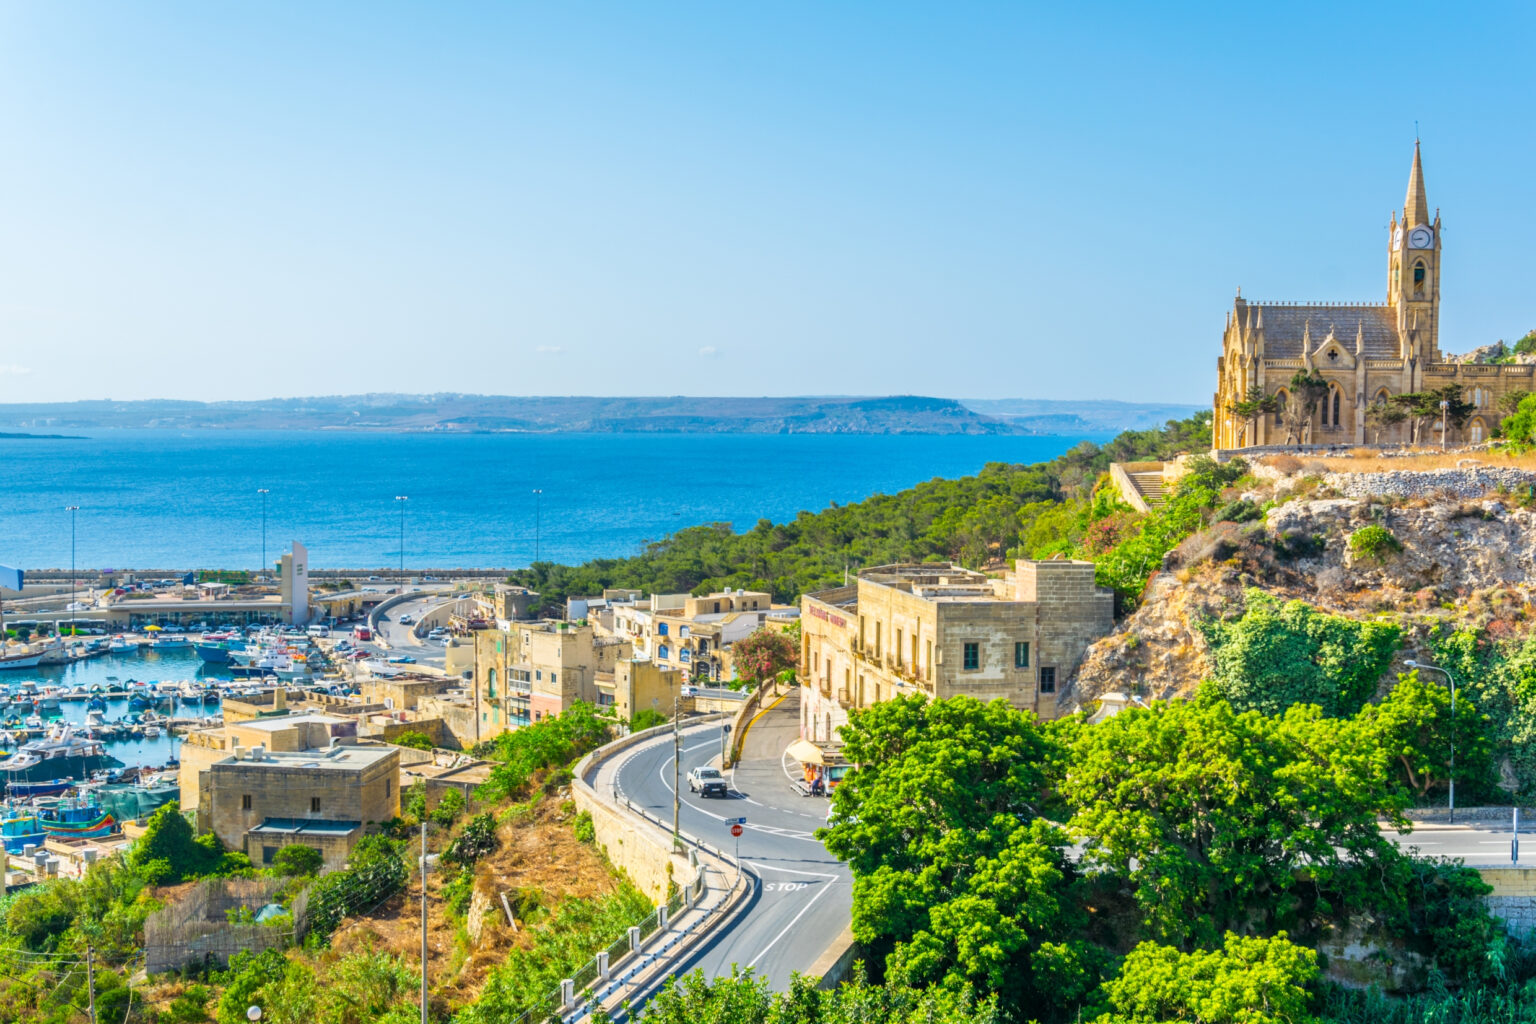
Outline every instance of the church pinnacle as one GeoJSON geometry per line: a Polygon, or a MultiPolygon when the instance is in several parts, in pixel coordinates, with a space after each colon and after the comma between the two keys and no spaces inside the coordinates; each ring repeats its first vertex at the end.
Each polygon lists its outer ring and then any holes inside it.
{"type": "Polygon", "coordinates": [[[1424,183],[1419,142],[1416,138],[1414,157],[1404,205],[1403,226],[1407,228],[1430,223],[1426,192],[1424,183]]]}

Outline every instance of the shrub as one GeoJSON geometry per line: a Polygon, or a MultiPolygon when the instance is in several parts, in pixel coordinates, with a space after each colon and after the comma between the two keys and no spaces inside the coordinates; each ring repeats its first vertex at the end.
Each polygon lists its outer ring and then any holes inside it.
{"type": "Polygon", "coordinates": [[[594,843],[596,839],[595,826],[590,812],[583,811],[576,817],[573,827],[576,838],[583,843],[594,843]]]}
{"type": "Polygon", "coordinates": [[[1258,504],[1249,499],[1240,499],[1229,503],[1218,510],[1213,517],[1214,521],[1248,522],[1263,518],[1264,513],[1258,504]]]}
{"type": "Polygon", "coordinates": [[[415,730],[408,730],[397,735],[391,742],[398,746],[421,750],[431,750],[434,746],[429,736],[422,732],[415,730]]]}
{"type": "Polygon", "coordinates": [[[466,808],[467,802],[463,793],[457,789],[448,789],[439,799],[437,804],[430,813],[431,820],[442,827],[447,828],[453,824],[466,808]]]}
{"type": "Polygon", "coordinates": [[[279,849],[273,858],[272,869],[278,874],[289,877],[314,875],[318,873],[324,862],[323,856],[319,850],[301,843],[295,843],[279,849]]]}
{"type": "Polygon", "coordinates": [[[1381,564],[1403,550],[1403,545],[1387,528],[1378,524],[1371,524],[1361,528],[1350,535],[1348,542],[1350,552],[1358,559],[1381,564]]]}
{"type": "Polygon", "coordinates": [[[499,844],[494,816],[487,811],[472,818],[450,845],[444,855],[446,859],[454,863],[468,865],[496,849],[499,844]]]}

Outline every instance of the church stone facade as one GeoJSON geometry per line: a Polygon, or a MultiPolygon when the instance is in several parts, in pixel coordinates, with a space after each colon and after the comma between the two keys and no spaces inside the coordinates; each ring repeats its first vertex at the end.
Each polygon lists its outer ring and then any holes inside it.
{"type": "MultiPolygon", "coordinates": [[[[1244,422],[1228,410],[1253,387],[1287,401],[1289,381],[1298,372],[1316,371],[1331,384],[1329,393],[1312,415],[1310,444],[1407,442],[1409,425],[1367,431],[1366,408],[1393,395],[1436,389],[1455,382],[1477,409],[1460,430],[1451,428],[1449,441],[1477,443],[1488,439],[1499,418],[1497,399],[1511,391],[1536,391],[1536,366],[1484,364],[1447,359],[1440,351],[1439,323],[1442,240],[1439,210],[1430,215],[1417,141],[1402,215],[1394,212],[1388,235],[1387,300],[1381,303],[1323,304],[1248,301],[1239,293],[1226,321],[1214,406],[1214,445],[1219,449],[1287,443],[1287,431],[1278,412],[1244,422]]],[[[1439,423],[1420,442],[1439,441],[1439,423]]]]}

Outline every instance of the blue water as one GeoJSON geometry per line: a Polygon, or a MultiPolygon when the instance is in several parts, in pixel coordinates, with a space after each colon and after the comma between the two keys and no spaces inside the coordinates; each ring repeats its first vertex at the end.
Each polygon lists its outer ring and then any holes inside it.
{"type": "MultiPolygon", "coordinates": [[[[220,677],[215,667],[203,672],[203,663],[191,647],[184,649],[115,653],[69,664],[0,673],[0,685],[14,686],[24,681],[74,687],[99,685],[102,689],[119,688],[131,678],[146,682],[176,681],[220,677]]],[[[107,742],[107,752],[128,765],[160,765],[173,755],[180,741],[163,733],[159,738],[107,742]]],[[[158,712],[175,717],[218,716],[218,706],[184,705],[177,704],[170,712],[158,712]]],[[[61,703],[64,720],[84,724],[87,709],[84,701],[70,701],[61,703]]],[[[106,701],[105,718],[109,723],[130,715],[127,699],[106,701]]]]}
{"type": "Polygon", "coordinates": [[[266,560],[269,565],[293,538],[307,544],[315,568],[386,568],[400,564],[402,549],[399,495],[406,495],[403,558],[407,568],[526,566],[537,548],[541,559],[573,563],[596,557],[621,557],[684,526],[723,520],[745,530],[764,517],[776,521],[939,477],[973,474],[989,461],[1031,463],[1051,458],[1087,438],[1025,436],[645,434],[467,435],[143,430],[102,432],[84,440],[0,440],[0,563],[30,568],[68,568],[72,559],[69,505],[78,505],[75,563],[79,568],[256,568],[262,564],[262,506],[258,488],[268,488],[266,560]]]}

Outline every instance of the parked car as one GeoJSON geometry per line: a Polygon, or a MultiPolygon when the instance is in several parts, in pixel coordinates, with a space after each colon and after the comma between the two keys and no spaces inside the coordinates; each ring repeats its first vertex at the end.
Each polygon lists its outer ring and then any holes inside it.
{"type": "Polygon", "coordinates": [[[413,624],[415,620],[413,616],[409,614],[403,614],[398,619],[398,623],[402,625],[409,625],[413,624]]]}
{"type": "Polygon", "coordinates": [[[700,766],[689,771],[688,778],[690,791],[697,792],[706,797],[715,796],[724,797],[728,795],[728,787],[725,779],[718,769],[706,766],[700,766]]]}
{"type": "Polygon", "coordinates": [[[412,657],[407,655],[390,656],[387,660],[391,664],[414,664],[416,660],[412,657]]]}

